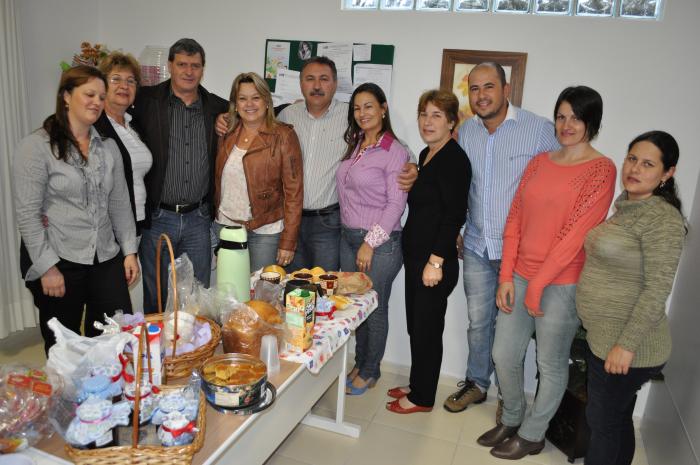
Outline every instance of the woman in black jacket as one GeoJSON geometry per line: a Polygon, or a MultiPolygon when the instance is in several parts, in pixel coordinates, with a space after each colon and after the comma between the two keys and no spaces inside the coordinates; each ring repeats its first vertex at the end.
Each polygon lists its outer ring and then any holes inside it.
{"type": "Polygon", "coordinates": [[[471,177],[471,167],[466,154],[452,137],[458,118],[458,100],[450,91],[432,90],[422,94],[418,106],[418,124],[422,139],[428,146],[420,153],[418,178],[408,196],[409,214],[403,232],[403,253],[405,273],[405,292],[407,327],[410,339],[412,365],[409,385],[390,389],[387,394],[397,400],[387,403],[387,410],[401,414],[431,411],[434,403],[442,357],[442,335],[448,298],[458,281],[459,273],[456,240],[466,219],[467,201],[471,177]]]}
{"type": "Polygon", "coordinates": [[[139,237],[141,228],[145,226],[146,216],[145,206],[146,200],[146,190],[144,182],[144,178],[154,162],[150,151],[130,124],[131,116],[126,111],[134,102],[137,89],[141,82],[140,67],[136,59],[132,55],[119,52],[113,52],[100,62],[99,69],[107,76],[108,85],[104,111],[94,125],[101,136],[114,139],[122,155],[125,176],[129,192],[131,206],[139,237]]]}

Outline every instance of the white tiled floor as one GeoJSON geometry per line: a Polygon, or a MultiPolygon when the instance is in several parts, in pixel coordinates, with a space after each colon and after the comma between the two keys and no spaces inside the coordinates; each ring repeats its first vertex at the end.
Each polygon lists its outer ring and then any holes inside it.
{"type": "MultiPolygon", "coordinates": [[[[477,445],[476,438],[494,425],[495,404],[491,397],[486,403],[470,407],[466,411],[455,414],[445,411],[441,406],[443,399],[456,388],[450,385],[439,384],[435,409],[430,413],[419,413],[408,415],[398,415],[387,411],[384,406],[389,399],[385,392],[391,387],[408,384],[405,376],[389,373],[384,368],[382,377],[375,388],[368,390],[364,395],[348,397],[346,403],[346,420],[362,426],[361,438],[354,439],[299,424],[270,458],[265,465],[487,465],[503,465],[509,462],[491,457],[488,449],[477,445]]],[[[12,362],[26,362],[43,365],[45,361],[41,337],[37,330],[29,330],[0,341],[0,364],[12,362]]],[[[545,465],[567,465],[567,458],[548,442],[543,452],[514,463],[545,465]]],[[[316,413],[330,417],[335,409],[337,387],[333,384],[312,410],[316,413]]],[[[633,465],[647,465],[646,455],[640,437],[633,465]]],[[[582,464],[583,460],[579,459],[574,463],[582,464]]]]}
{"type": "MultiPolygon", "coordinates": [[[[362,396],[348,397],[346,404],[346,419],[362,426],[360,439],[353,439],[302,425],[297,426],[265,465],[502,465],[510,462],[491,457],[488,449],[476,444],[476,438],[494,425],[495,403],[491,400],[456,414],[445,411],[440,405],[445,397],[454,390],[454,386],[439,384],[435,409],[429,413],[417,413],[409,415],[398,415],[387,411],[384,406],[386,401],[392,400],[385,395],[388,388],[407,384],[407,377],[385,372],[375,388],[369,390],[362,396]]],[[[564,454],[547,442],[544,451],[537,455],[527,457],[517,462],[526,465],[564,465],[569,463],[564,454]]],[[[312,410],[318,414],[330,416],[335,406],[336,385],[334,384],[312,410]]],[[[633,465],[647,465],[646,455],[640,438],[633,465]]],[[[582,464],[584,460],[578,459],[573,463],[582,464]]]]}

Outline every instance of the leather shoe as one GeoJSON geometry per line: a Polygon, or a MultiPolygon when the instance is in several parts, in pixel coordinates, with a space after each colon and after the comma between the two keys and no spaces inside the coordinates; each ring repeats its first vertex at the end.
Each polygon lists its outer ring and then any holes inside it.
{"type": "Polygon", "coordinates": [[[500,444],[517,433],[519,426],[507,426],[500,424],[481,435],[477,440],[477,443],[486,447],[494,447],[500,444]]]}
{"type": "Polygon", "coordinates": [[[510,460],[518,460],[528,455],[534,455],[538,454],[543,450],[545,443],[544,438],[540,441],[536,442],[529,441],[524,439],[517,434],[511,437],[492,449],[491,448],[490,454],[498,458],[510,460]]]}
{"type": "Polygon", "coordinates": [[[428,407],[416,405],[412,406],[414,407],[405,408],[400,405],[400,399],[399,399],[386,403],[386,407],[389,411],[400,414],[407,414],[419,412],[431,412],[433,407],[428,407]]]}
{"type": "Polygon", "coordinates": [[[407,395],[408,393],[403,391],[401,387],[396,387],[392,388],[387,391],[387,395],[395,399],[399,399],[407,395]]]}

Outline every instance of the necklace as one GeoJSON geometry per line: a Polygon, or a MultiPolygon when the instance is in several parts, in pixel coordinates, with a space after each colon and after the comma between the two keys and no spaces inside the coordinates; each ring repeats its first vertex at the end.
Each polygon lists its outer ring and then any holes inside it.
{"type": "Polygon", "coordinates": [[[258,133],[257,129],[253,130],[253,134],[252,135],[248,135],[248,127],[247,129],[244,125],[243,130],[243,135],[242,133],[244,143],[248,143],[249,141],[250,140],[255,137],[258,133]]]}

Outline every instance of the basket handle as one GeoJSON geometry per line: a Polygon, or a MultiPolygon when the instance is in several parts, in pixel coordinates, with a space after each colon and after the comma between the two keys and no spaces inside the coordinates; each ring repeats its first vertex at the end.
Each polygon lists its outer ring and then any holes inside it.
{"type": "Polygon", "coordinates": [[[144,337],[146,340],[146,345],[148,345],[147,336],[143,333],[146,330],[145,325],[141,325],[139,335],[139,341],[136,359],[136,371],[134,391],[134,400],[132,436],[132,448],[137,448],[138,444],[138,437],[140,418],[141,383],[143,366],[142,367],[143,344],[144,337]]]}
{"type": "Polygon", "coordinates": [[[156,249],[156,274],[157,294],[158,312],[159,314],[163,313],[162,305],[161,284],[161,256],[162,242],[164,239],[167,245],[170,259],[172,276],[173,276],[173,293],[174,323],[173,332],[172,353],[172,357],[175,357],[176,347],[176,343],[178,336],[178,300],[177,281],[175,259],[172,244],[167,234],[162,233],[159,237],[156,249]]]}

